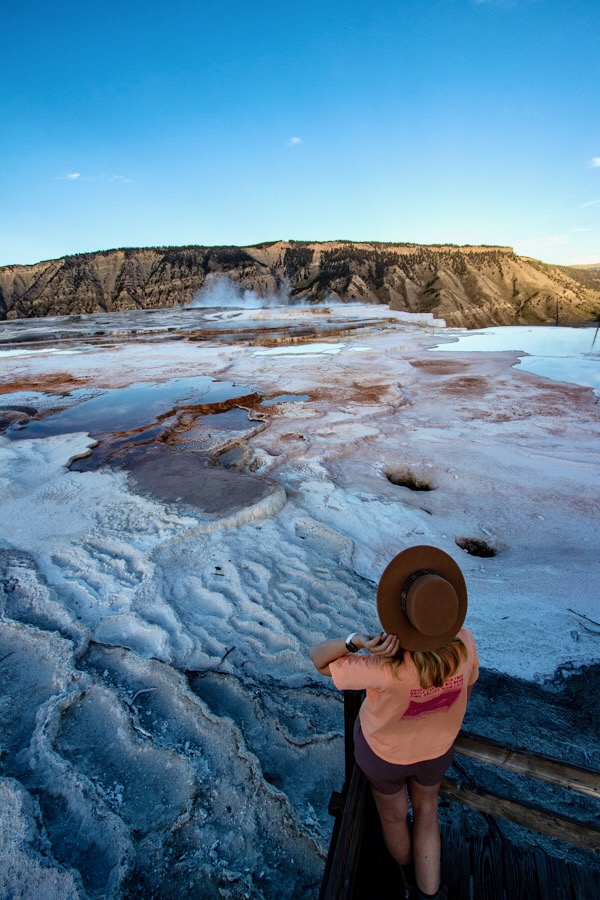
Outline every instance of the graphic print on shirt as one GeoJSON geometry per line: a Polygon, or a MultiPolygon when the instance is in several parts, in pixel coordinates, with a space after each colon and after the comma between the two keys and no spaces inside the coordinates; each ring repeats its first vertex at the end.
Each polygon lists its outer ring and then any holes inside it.
{"type": "Polygon", "coordinates": [[[442,688],[411,689],[409,705],[403,714],[402,719],[412,719],[447,711],[451,708],[458,699],[462,689],[464,678],[462,674],[446,680],[442,688]]]}

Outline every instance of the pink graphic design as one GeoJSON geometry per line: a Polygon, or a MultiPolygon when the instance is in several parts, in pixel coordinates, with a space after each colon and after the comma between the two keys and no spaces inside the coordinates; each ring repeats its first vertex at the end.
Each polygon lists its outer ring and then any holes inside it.
{"type": "Polygon", "coordinates": [[[463,682],[463,676],[459,675],[447,680],[442,688],[416,689],[411,690],[411,701],[401,718],[415,718],[447,711],[454,705],[461,693],[463,682]]]}

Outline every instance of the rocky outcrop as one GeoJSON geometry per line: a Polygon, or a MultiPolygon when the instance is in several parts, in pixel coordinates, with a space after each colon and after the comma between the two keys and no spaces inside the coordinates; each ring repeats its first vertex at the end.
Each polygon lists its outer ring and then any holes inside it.
{"type": "Polygon", "coordinates": [[[0,319],[100,312],[140,308],[158,308],[190,304],[199,291],[221,277],[229,279],[236,291],[250,290],[261,296],[286,295],[292,301],[319,302],[329,299],[390,304],[391,309],[430,312],[454,326],[478,327],[494,324],[545,323],[559,321],[566,324],[595,319],[600,311],[600,284],[582,270],[548,265],[529,258],[516,256],[510,247],[444,246],[340,241],[319,243],[282,241],[245,247],[199,247],[122,249],[72,256],[28,266],[7,266],[0,268],[0,319]]]}

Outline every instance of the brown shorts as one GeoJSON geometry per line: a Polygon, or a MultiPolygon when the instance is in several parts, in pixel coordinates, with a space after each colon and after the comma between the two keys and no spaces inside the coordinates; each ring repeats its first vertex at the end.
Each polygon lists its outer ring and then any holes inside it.
{"type": "Polygon", "coordinates": [[[407,778],[413,778],[419,784],[425,786],[432,786],[441,782],[445,773],[453,761],[455,752],[453,746],[443,755],[434,759],[422,761],[406,765],[390,763],[377,756],[367,743],[360,727],[360,721],[357,717],[354,729],[355,755],[356,762],[374,789],[383,794],[395,794],[405,786],[407,778]]]}

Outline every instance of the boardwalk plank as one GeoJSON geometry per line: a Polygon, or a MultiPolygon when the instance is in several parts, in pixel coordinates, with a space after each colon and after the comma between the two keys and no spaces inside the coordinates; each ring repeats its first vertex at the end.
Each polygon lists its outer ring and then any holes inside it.
{"type": "Polygon", "coordinates": [[[443,826],[441,830],[442,849],[441,868],[441,879],[448,889],[448,895],[451,900],[470,900],[470,850],[469,845],[466,841],[462,832],[449,826],[443,826]]]}
{"type": "Polygon", "coordinates": [[[589,869],[585,869],[581,866],[569,863],[568,867],[572,885],[572,897],[578,900],[597,900],[600,896],[600,872],[589,869]]]}
{"type": "Polygon", "coordinates": [[[534,859],[531,854],[506,842],[503,842],[503,854],[504,882],[506,897],[512,900],[548,900],[553,895],[547,894],[540,894],[538,890],[538,879],[534,859]]]}
{"type": "Polygon", "coordinates": [[[548,855],[540,848],[534,848],[534,858],[536,867],[540,897],[544,900],[549,897],[553,900],[572,900],[573,896],[570,877],[567,865],[564,861],[548,855]]]}
{"type": "Polygon", "coordinates": [[[487,837],[478,836],[473,840],[472,849],[473,893],[474,900],[504,900],[503,870],[500,841],[487,837]]]}
{"type": "Polygon", "coordinates": [[[360,900],[367,898],[374,900],[402,900],[401,880],[396,863],[390,855],[385,846],[378,814],[370,791],[366,800],[364,837],[360,853],[357,876],[353,892],[353,899],[360,900]]]}

